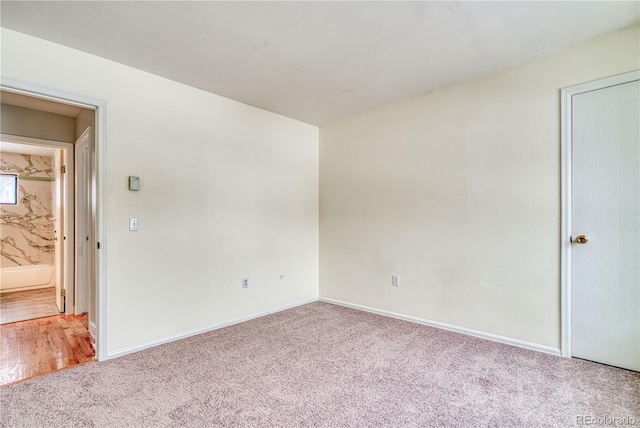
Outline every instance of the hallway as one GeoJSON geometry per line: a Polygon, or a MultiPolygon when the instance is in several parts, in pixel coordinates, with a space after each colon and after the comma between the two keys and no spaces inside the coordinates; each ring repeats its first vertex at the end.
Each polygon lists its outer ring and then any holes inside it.
{"type": "Polygon", "coordinates": [[[95,342],[89,333],[87,314],[82,315],[59,315],[0,325],[0,386],[4,386],[12,383],[95,361],[95,342]]]}

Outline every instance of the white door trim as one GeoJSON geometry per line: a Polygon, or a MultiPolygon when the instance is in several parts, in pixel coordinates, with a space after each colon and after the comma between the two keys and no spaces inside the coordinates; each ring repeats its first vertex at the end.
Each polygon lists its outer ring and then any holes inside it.
{"type": "MultiPolygon", "coordinates": [[[[93,237],[91,236],[91,221],[87,222],[87,218],[92,216],[91,209],[87,209],[90,201],[87,197],[88,191],[91,185],[91,168],[89,138],[92,131],[92,127],[88,126],[74,144],[75,162],[75,168],[74,170],[76,187],[75,198],[76,211],[75,222],[75,228],[77,237],[75,248],[75,259],[80,260],[81,255],[85,261],[94,259],[95,247],[86,248],[93,243],[93,237]],[[79,151],[84,144],[88,156],[85,160],[79,155],[79,151]],[[79,233],[81,229],[88,234],[79,233]],[[85,240],[85,236],[92,238],[85,240]],[[88,240],[90,244],[85,244],[88,240]]],[[[77,263],[75,271],[75,303],[74,314],[81,314],[89,311],[91,306],[88,297],[90,294],[88,287],[93,281],[86,281],[93,268],[87,266],[87,263],[77,263]]],[[[95,334],[95,329],[92,329],[91,324],[92,320],[89,319],[90,333],[95,334]]]]}
{"type": "Polygon", "coordinates": [[[97,324],[96,337],[96,359],[100,361],[108,359],[108,333],[107,310],[108,306],[107,297],[108,272],[107,265],[107,257],[105,249],[106,241],[106,151],[107,140],[106,129],[106,101],[83,96],[56,89],[14,79],[3,77],[0,83],[0,88],[6,91],[49,100],[95,110],[96,118],[95,128],[96,176],[97,183],[96,190],[96,242],[100,242],[100,250],[96,251],[96,320],[97,324]]]}
{"type": "Polygon", "coordinates": [[[640,79],[640,70],[635,71],[561,89],[561,235],[560,239],[561,271],[561,352],[564,357],[571,357],[571,260],[572,254],[571,233],[571,212],[572,142],[572,96],[579,94],[631,82],[640,79]]]}

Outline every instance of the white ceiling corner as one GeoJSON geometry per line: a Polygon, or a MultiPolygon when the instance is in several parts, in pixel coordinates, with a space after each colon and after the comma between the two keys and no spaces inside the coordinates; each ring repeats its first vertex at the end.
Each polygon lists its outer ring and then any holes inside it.
{"type": "Polygon", "coordinates": [[[576,44],[593,37],[639,23],[639,1],[465,2],[358,2],[285,2],[153,1],[131,2],[92,1],[1,1],[2,26],[84,51],[239,101],[315,125],[322,125],[444,86],[523,62],[576,44]]]}

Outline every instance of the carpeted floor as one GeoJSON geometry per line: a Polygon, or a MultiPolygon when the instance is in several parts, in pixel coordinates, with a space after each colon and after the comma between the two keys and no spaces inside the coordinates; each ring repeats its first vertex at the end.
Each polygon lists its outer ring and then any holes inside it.
{"type": "Polygon", "coordinates": [[[322,427],[529,426],[575,426],[579,416],[634,418],[640,425],[640,374],[576,359],[566,359],[325,303],[315,303],[108,361],[83,366],[0,389],[1,427],[63,426],[136,427],[178,427],[249,426],[278,427],[318,426],[322,427]]]}

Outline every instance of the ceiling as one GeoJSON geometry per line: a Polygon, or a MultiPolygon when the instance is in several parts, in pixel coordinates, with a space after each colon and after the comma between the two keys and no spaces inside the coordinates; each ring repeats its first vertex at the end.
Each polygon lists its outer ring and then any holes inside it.
{"type": "Polygon", "coordinates": [[[72,105],[60,103],[44,99],[32,97],[6,91],[0,91],[0,102],[3,104],[15,106],[40,111],[71,117],[77,117],[83,108],[72,105]]]}
{"type": "Polygon", "coordinates": [[[52,157],[55,153],[56,149],[54,148],[42,146],[23,143],[16,143],[12,142],[0,141],[0,152],[19,153],[19,154],[32,155],[47,156],[52,157]]]}
{"type": "Polygon", "coordinates": [[[315,125],[321,125],[516,64],[571,46],[593,37],[638,23],[640,14],[638,1],[552,2],[301,2],[127,1],[123,2],[99,1],[3,1],[1,5],[1,26],[69,46],[217,94],[315,125]]]}

